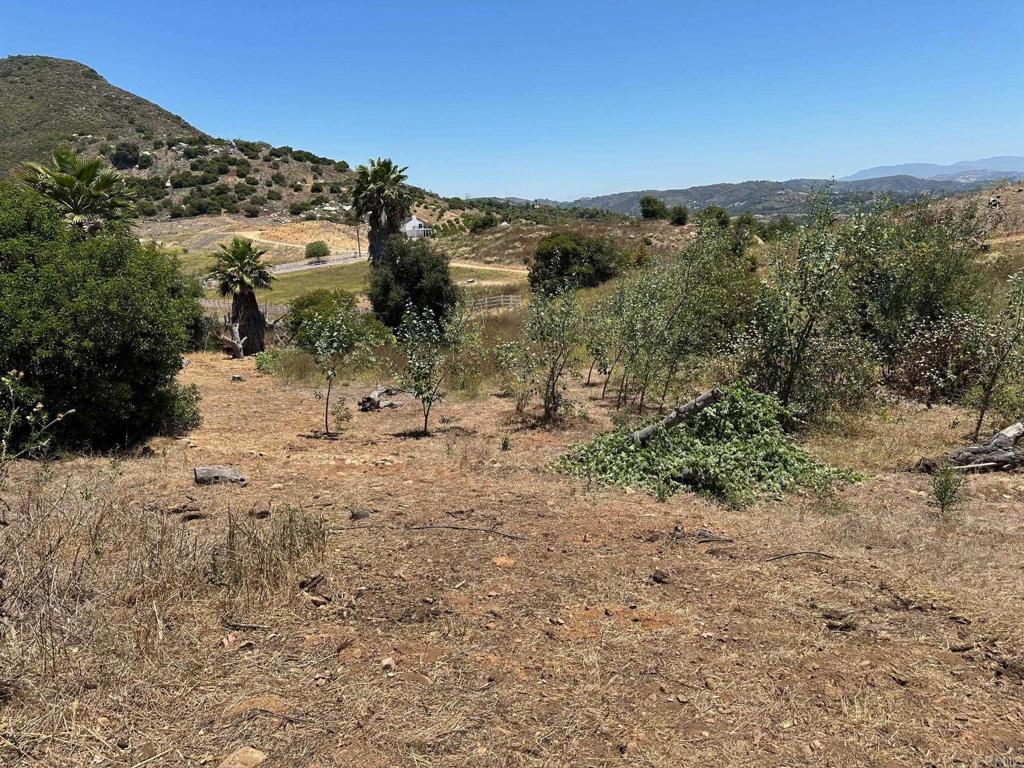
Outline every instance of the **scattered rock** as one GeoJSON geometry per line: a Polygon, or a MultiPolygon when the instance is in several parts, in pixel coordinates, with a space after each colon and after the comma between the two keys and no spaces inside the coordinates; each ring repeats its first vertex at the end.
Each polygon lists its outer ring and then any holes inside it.
{"type": "Polygon", "coordinates": [[[211,517],[210,514],[199,511],[193,511],[184,513],[181,519],[183,523],[193,521],[207,519],[211,517]]]}
{"type": "Polygon", "coordinates": [[[197,512],[201,511],[200,505],[197,501],[191,500],[167,509],[168,514],[183,514],[197,512]]]}
{"type": "Polygon", "coordinates": [[[254,696],[228,706],[223,711],[222,716],[225,720],[247,715],[253,712],[266,712],[277,715],[283,715],[289,708],[289,703],[280,696],[270,693],[254,696]]]}
{"type": "Polygon", "coordinates": [[[516,561],[514,558],[506,556],[498,556],[492,559],[493,564],[499,567],[511,567],[515,565],[516,561]]]}
{"type": "Polygon", "coordinates": [[[258,502],[250,509],[250,516],[256,519],[265,519],[270,517],[271,513],[271,505],[267,502],[258,502]]]}
{"type": "Polygon", "coordinates": [[[311,604],[316,607],[321,607],[325,606],[331,601],[323,595],[302,591],[298,595],[311,604]]]}
{"type": "Polygon", "coordinates": [[[355,507],[350,510],[350,519],[354,521],[358,521],[367,519],[371,516],[373,511],[371,509],[364,507],[355,507]]]}
{"type": "Polygon", "coordinates": [[[231,381],[234,382],[243,382],[245,379],[243,375],[241,374],[233,374],[231,377],[231,381]]]}
{"type": "Polygon", "coordinates": [[[381,667],[384,671],[392,671],[395,669],[396,665],[394,658],[390,657],[383,658],[380,663],[381,667]]]}
{"type": "Polygon", "coordinates": [[[255,768],[263,764],[268,759],[268,755],[261,751],[248,746],[244,746],[236,750],[228,756],[220,763],[219,768],[255,768]]]}
{"type": "Polygon", "coordinates": [[[665,585],[670,583],[670,580],[667,574],[659,569],[655,569],[652,573],[650,577],[653,582],[657,584],[665,585]]]}
{"type": "Polygon", "coordinates": [[[247,480],[237,469],[229,467],[196,467],[194,470],[195,483],[202,485],[222,483],[236,483],[241,486],[246,485],[247,480]]]}
{"type": "Polygon", "coordinates": [[[271,490],[282,490],[284,486],[280,483],[274,483],[268,488],[271,490]]]}

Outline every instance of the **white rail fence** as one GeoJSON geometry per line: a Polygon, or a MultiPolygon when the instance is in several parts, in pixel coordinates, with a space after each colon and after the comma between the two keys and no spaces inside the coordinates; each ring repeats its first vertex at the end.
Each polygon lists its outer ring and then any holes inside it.
{"type": "MultiPolygon", "coordinates": [[[[492,296],[479,297],[469,302],[468,307],[472,313],[483,312],[493,310],[503,310],[517,308],[523,304],[523,297],[515,294],[504,294],[492,296]]],[[[211,299],[201,299],[200,303],[207,312],[216,316],[225,316],[230,313],[232,304],[231,300],[211,299]]],[[[276,322],[290,312],[290,307],[285,304],[277,304],[267,303],[259,305],[261,310],[268,321],[272,323],[276,322]]],[[[357,307],[357,311],[365,313],[370,312],[370,308],[362,307],[357,307]]]]}
{"type": "Polygon", "coordinates": [[[309,270],[336,265],[347,264],[362,261],[365,257],[360,256],[356,251],[346,251],[337,253],[326,258],[317,261],[309,260],[277,264],[270,267],[271,273],[276,275],[309,270]]]}

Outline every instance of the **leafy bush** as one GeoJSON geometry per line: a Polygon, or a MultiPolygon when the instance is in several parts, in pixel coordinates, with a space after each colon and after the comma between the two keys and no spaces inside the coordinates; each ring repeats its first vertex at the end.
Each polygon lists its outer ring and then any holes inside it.
{"type": "Polygon", "coordinates": [[[670,222],[676,226],[684,226],[688,223],[689,217],[689,209],[685,206],[678,205],[671,207],[668,211],[668,217],[670,222]]]}
{"type": "Polygon", "coordinates": [[[139,156],[137,163],[137,167],[140,169],[147,169],[153,166],[154,161],[152,155],[144,153],[139,156]]]}
{"type": "Polygon", "coordinates": [[[368,294],[375,314],[387,327],[398,328],[408,305],[430,312],[435,318],[446,317],[458,301],[459,291],[452,281],[447,257],[436,251],[424,240],[409,241],[400,235],[386,240],[382,261],[372,268],[368,294]]]}
{"type": "Polygon", "coordinates": [[[622,268],[623,254],[611,240],[572,232],[544,236],[538,243],[529,271],[529,282],[533,290],[548,293],[557,293],[567,289],[596,286],[617,275],[622,268]]]}
{"type": "Polygon", "coordinates": [[[856,305],[851,286],[853,262],[840,246],[830,199],[824,195],[813,202],[813,220],[799,232],[794,241],[772,245],[768,273],[757,298],[752,319],[738,345],[741,373],[754,388],[776,396],[784,406],[799,410],[804,418],[821,421],[830,418],[837,410],[864,405],[873,390],[877,365],[873,346],[855,333],[856,305]]]}
{"type": "Polygon", "coordinates": [[[467,230],[472,233],[480,232],[497,226],[498,220],[494,213],[488,211],[478,214],[464,214],[463,219],[467,230]]]}
{"type": "Polygon", "coordinates": [[[666,495],[681,490],[692,490],[736,507],[748,504],[762,496],[779,494],[801,487],[821,487],[840,479],[852,479],[854,475],[821,464],[809,455],[786,434],[784,426],[791,417],[776,399],[741,386],[727,388],[722,400],[671,430],[659,430],[646,446],[640,447],[626,430],[611,431],[571,449],[556,462],[556,467],[568,474],[605,483],[641,489],[653,494],[666,495]]]}
{"type": "Polygon", "coordinates": [[[32,192],[0,184],[0,369],[24,371],[24,385],[54,412],[76,411],[55,434],[56,442],[66,447],[103,449],[135,443],[178,421],[172,414],[179,405],[173,387],[196,310],[196,301],[174,258],[153,245],[142,246],[126,229],[111,225],[90,238],[69,229],[49,202],[32,192]]]}
{"type": "Polygon", "coordinates": [[[641,198],[639,202],[642,218],[649,220],[664,219],[668,217],[668,210],[664,202],[657,198],[651,195],[646,195],[641,198]]]}
{"type": "Polygon", "coordinates": [[[321,262],[327,259],[331,253],[330,248],[326,242],[322,241],[309,242],[305,247],[305,259],[317,262],[321,262]]]}
{"type": "Polygon", "coordinates": [[[288,314],[284,320],[285,328],[300,347],[312,352],[314,340],[306,334],[307,326],[314,317],[332,315],[340,309],[348,310],[355,308],[355,298],[348,292],[341,290],[317,289],[300,295],[290,302],[288,314]]]}
{"type": "Polygon", "coordinates": [[[110,155],[109,160],[114,167],[121,170],[132,168],[138,163],[141,155],[138,145],[130,142],[122,142],[117,144],[113,151],[110,155]]]}
{"type": "Polygon", "coordinates": [[[275,348],[258,352],[254,355],[255,368],[258,372],[270,374],[274,374],[277,368],[280,350],[275,348]]]}
{"type": "Polygon", "coordinates": [[[185,386],[173,384],[165,390],[166,396],[166,403],[158,431],[160,435],[176,437],[181,436],[198,427],[202,422],[202,415],[199,407],[200,399],[200,394],[196,385],[185,386]]]}

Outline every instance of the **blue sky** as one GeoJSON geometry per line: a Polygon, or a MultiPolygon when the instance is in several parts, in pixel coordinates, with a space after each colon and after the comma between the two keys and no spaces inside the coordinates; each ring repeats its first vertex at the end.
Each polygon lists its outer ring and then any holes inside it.
{"type": "Polygon", "coordinates": [[[1024,154],[1024,4],[1011,0],[811,2],[549,2],[261,2],[61,2],[0,0],[0,54],[29,53],[74,58],[93,67],[113,83],[155,101],[213,135],[288,144],[355,163],[384,155],[410,167],[411,181],[447,195],[511,195],[565,199],[634,189],[675,187],[749,179],[841,176],[868,166],[905,162],[948,162],[999,154],[1024,154]]]}

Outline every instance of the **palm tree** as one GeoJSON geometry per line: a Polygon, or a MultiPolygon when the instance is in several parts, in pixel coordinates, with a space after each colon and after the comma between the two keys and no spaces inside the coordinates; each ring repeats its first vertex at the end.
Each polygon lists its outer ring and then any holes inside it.
{"type": "Polygon", "coordinates": [[[390,159],[370,159],[368,165],[359,165],[352,193],[353,206],[358,216],[366,216],[369,224],[369,258],[374,265],[379,264],[382,258],[385,242],[389,236],[396,234],[410,210],[411,196],[405,183],[407,167],[399,167],[390,159]]]}
{"type": "Polygon", "coordinates": [[[263,351],[265,347],[265,318],[259,308],[255,292],[259,289],[270,289],[273,278],[269,268],[262,258],[267,252],[254,247],[252,240],[235,236],[228,247],[222,244],[215,264],[208,277],[216,282],[220,296],[232,295],[231,324],[237,326],[239,336],[242,340],[242,355],[248,355],[263,351]]]}
{"type": "Polygon", "coordinates": [[[54,150],[49,166],[26,161],[16,173],[17,179],[56,202],[71,223],[89,232],[95,232],[104,222],[115,220],[130,220],[134,214],[134,208],[124,177],[116,171],[106,167],[102,158],[82,159],[70,148],[62,147],[54,150]]]}

